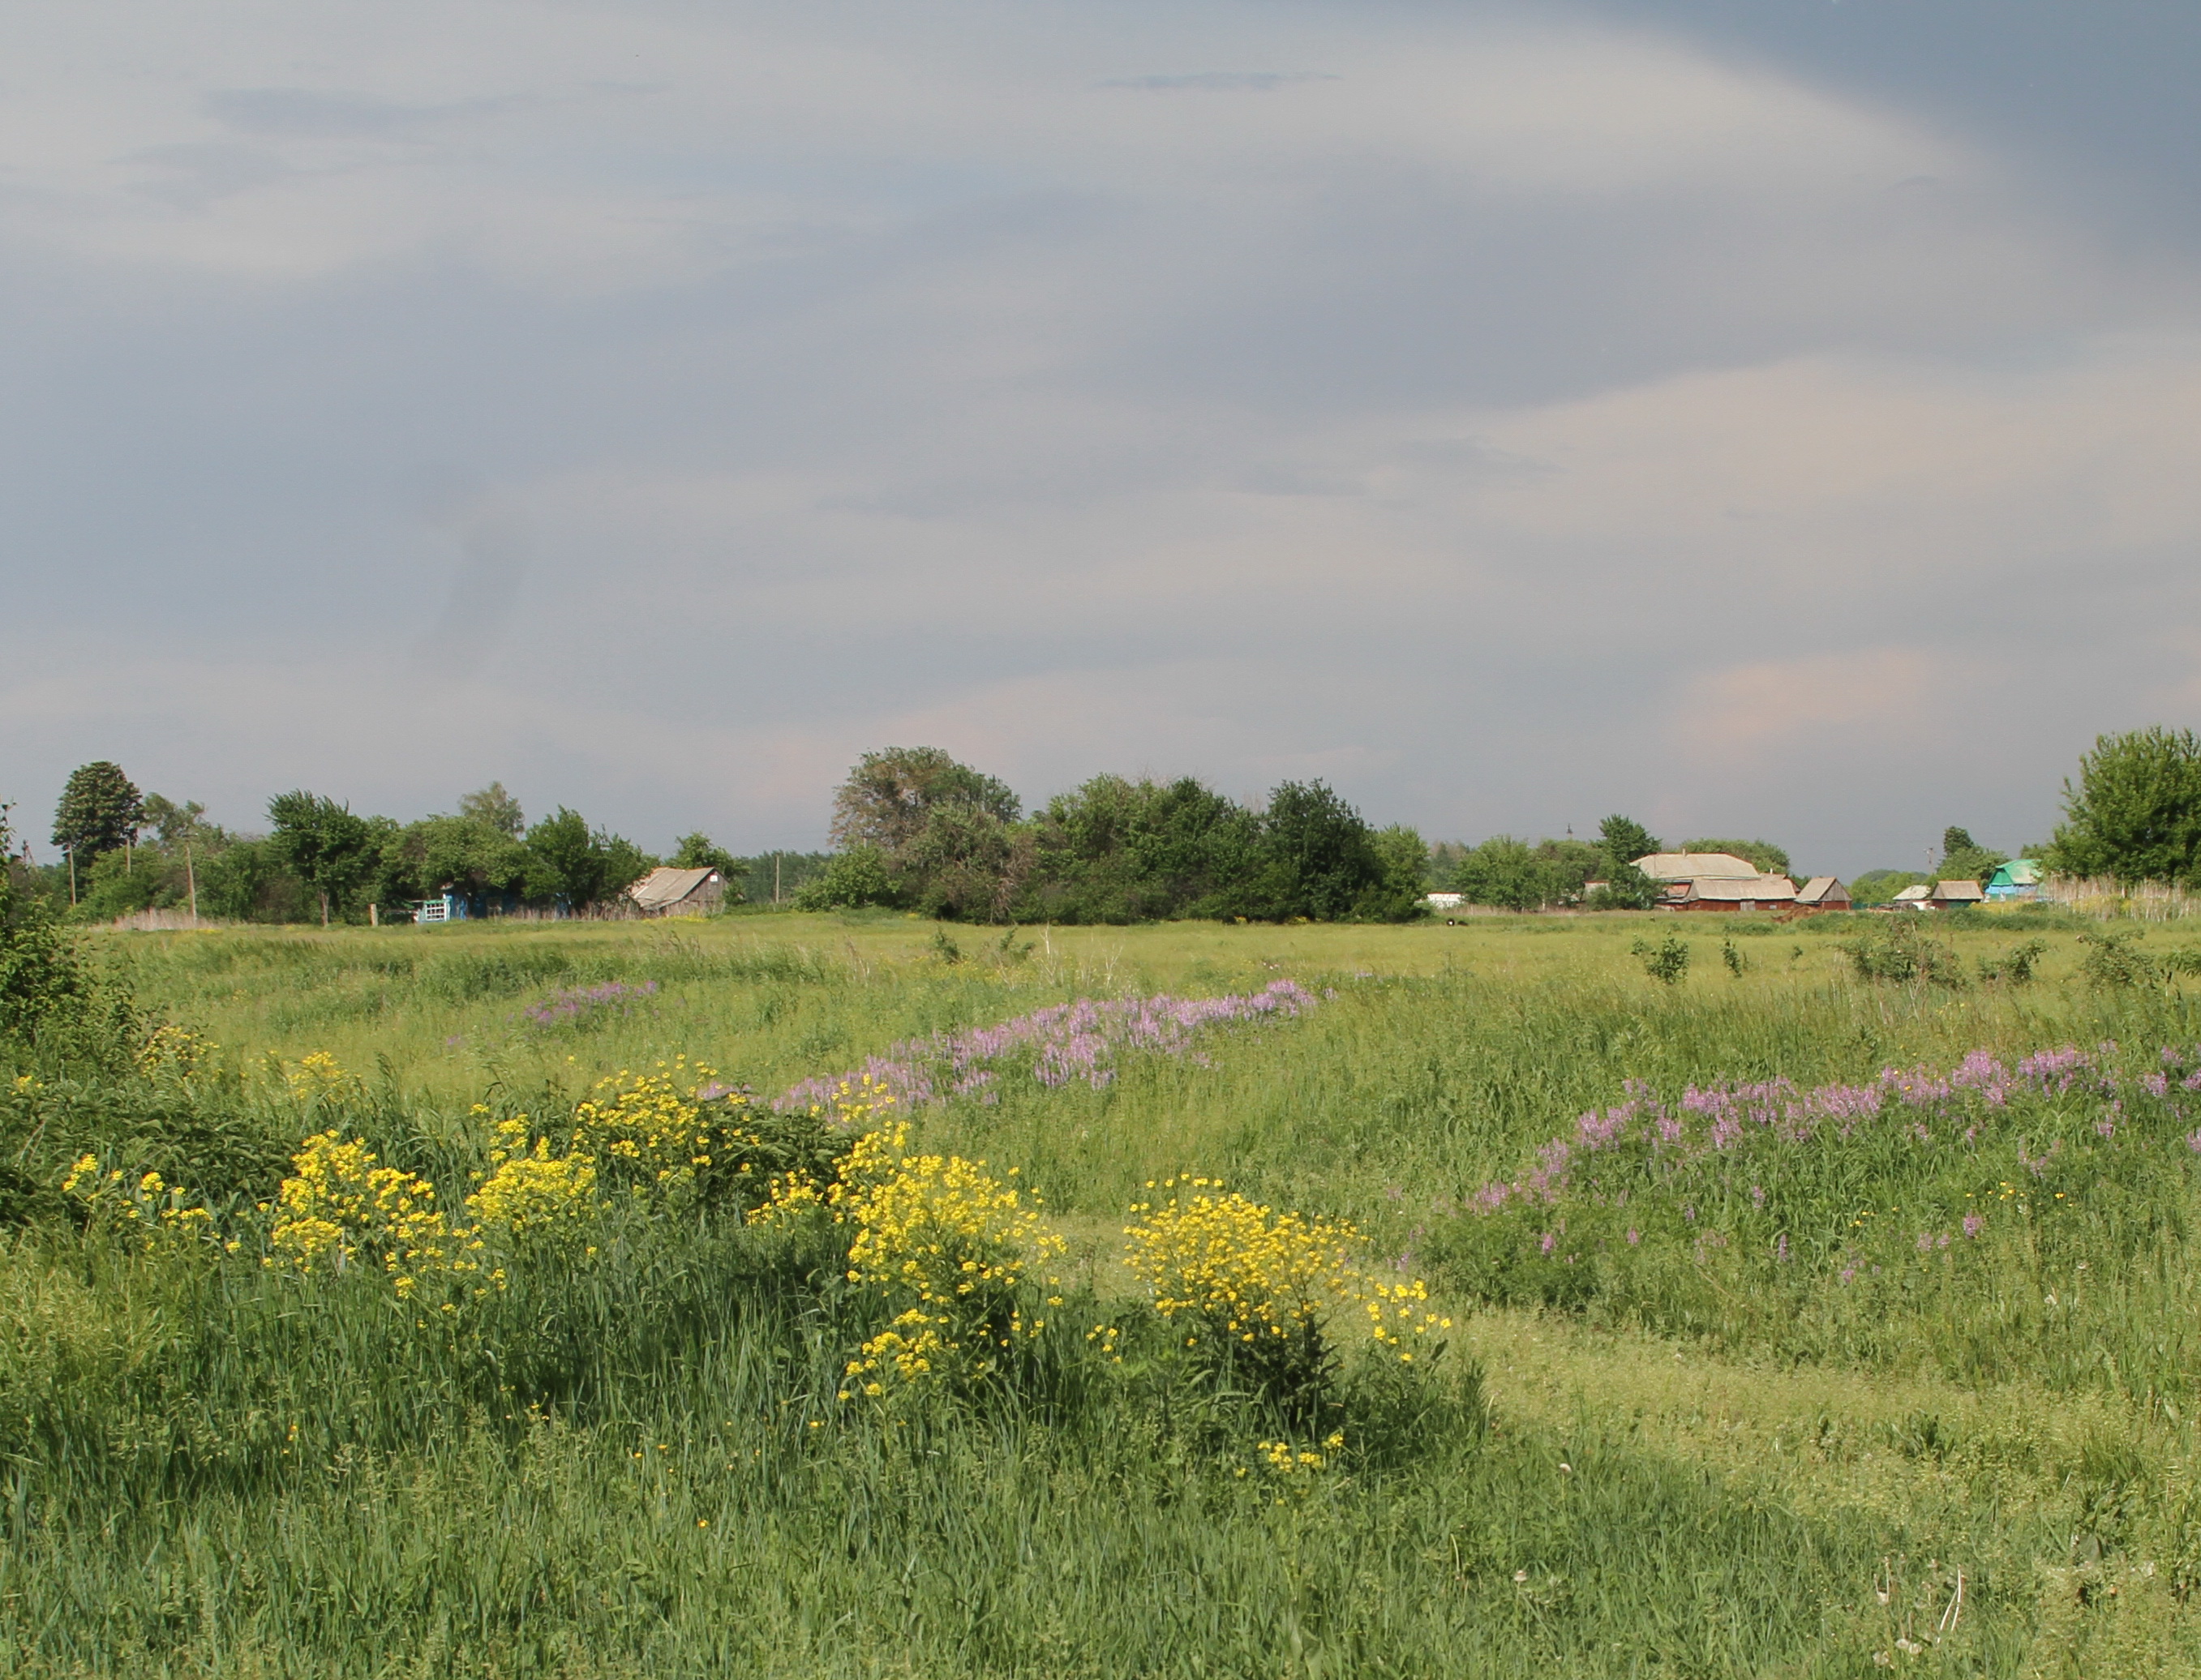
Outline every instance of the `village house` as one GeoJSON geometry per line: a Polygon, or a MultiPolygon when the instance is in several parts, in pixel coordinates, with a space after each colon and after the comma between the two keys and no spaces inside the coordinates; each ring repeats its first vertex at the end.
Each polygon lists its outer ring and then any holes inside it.
{"type": "Polygon", "coordinates": [[[1775,875],[1761,875],[1754,874],[1747,879],[1709,876],[1679,884],[1679,897],[1671,887],[1662,906],[1684,911],[1729,911],[1746,914],[1788,907],[1795,903],[1798,888],[1790,878],[1775,875]]]}
{"type": "Polygon", "coordinates": [[[1799,910],[1807,912],[1849,910],[1852,907],[1851,897],[1845,885],[1836,878],[1830,876],[1819,876],[1810,879],[1804,887],[1797,890],[1795,902],[1799,910]]]}
{"type": "Polygon", "coordinates": [[[1663,887],[1658,908],[1676,910],[1726,910],[1746,913],[1793,904],[1797,890],[1792,880],[1781,875],[1763,875],[1747,860],[1723,852],[1692,853],[1657,853],[1635,860],[1635,868],[1663,887]]]}
{"type": "Polygon", "coordinates": [[[2045,871],[2036,860],[2021,858],[2010,860],[1997,869],[1984,887],[1984,897],[1990,901],[2022,901],[2035,899],[2040,896],[2045,871]]]}
{"type": "Polygon", "coordinates": [[[659,866],[628,888],[625,894],[644,916],[705,915],[717,911],[724,902],[725,886],[719,872],[707,868],[684,869],[659,866]]]}
{"type": "Polygon", "coordinates": [[[1932,907],[1938,909],[1952,909],[1983,903],[1985,894],[1981,885],[1975,879],[1942,880],[1936,883],[1928,901],[1932,907]]]}

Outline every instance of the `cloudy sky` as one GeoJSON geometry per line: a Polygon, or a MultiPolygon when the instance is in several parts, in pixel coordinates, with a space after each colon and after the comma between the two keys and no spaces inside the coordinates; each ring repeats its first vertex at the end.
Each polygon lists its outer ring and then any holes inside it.
{"type": "Polygon", "coordinates": [[[699,826],[737,850],[821,845],[831,786],[867,747],[937,743],[1039,799],[1102,770],[1197,774],[1241,797],[1309,776],[1435,838],[1582,831],[1623,809],[1664,834],[1764,834],[1816,868],[1916,865],[1946,822],[2006,846],[2045,834],[2062,780],[2098,732],[2201,716],[2201,10],[2181,0],[1605,0],[1605,4],[1086,3],[114,1],[18,14],[0,79],[0,781],[36,842],[69,768],[98,757],[237,827],[295,784],[410,817],[498,776],[535,812],[566,802],[654,846],[699,826]]]}

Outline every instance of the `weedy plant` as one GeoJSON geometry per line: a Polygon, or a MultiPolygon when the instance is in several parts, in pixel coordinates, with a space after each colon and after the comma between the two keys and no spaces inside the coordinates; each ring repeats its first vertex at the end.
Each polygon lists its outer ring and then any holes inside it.
{"type": "Polygon", "coordinates": [[[1667,985],[1676,985],[1686,977],[1690,960],[1690,949],[1687,942],[1676,935],[1669,935],[1655,945],[1644,940],[1636,940],[1630,946],[1631,953],[1642,960],[1645,973],[1667,985]]]}

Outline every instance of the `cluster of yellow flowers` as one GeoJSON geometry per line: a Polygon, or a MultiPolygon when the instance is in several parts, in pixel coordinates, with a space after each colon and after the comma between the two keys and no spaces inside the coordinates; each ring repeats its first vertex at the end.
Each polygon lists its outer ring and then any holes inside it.
{"type": "Polygon", "coordinates": [[[469,1210],[484,1224],[524,1236],[571,1232],[584,1227],[597,1215],[601,1205],[596,1195],[597,1168],[594,1159],[576,1148],[554,1156],[548,1138],[530,1139],[530,1122],[524,1114],[496,1123],[497,1144],[490,1151],[491,1168],[465,1202],[469,1210]]]}
{"type": "Polygon", "coordinates": [[[147,1171],[133,1180],[121,1168],[103,1172],[96,1154],[81,1155],[62,1181],[62,1192],[83,1203],[90,1220],[133,1231],[149,1250],[209,1239],[215,1234],[211,1212],[179,1188],[168,1185],[158,1172],[147,1171]]]}
{"type": "MultiPolygon", "coordinates": [[[[1361,1235],[1351,1224],[1280,1212],[1225,1189],[1219,1180],[1182,1176],[1147,1185],[1165,1199],[1132,1204],[1140,1221],[1126,1228],[1128,1267],[1150,1291],[1156,1310],[1167,1319],[1187,1314],[1220,1342],[1262,1352],[1264,1344],[1312,1344],[1341,1308],[1359,1302],[1367,1311],[1372,1339],[1410,1363],[1414,1355],[1406,1340],[1450,1327],[1450,1321],[1421,1307],[1428,1294],[1423,1281],[1385,1284],[1366,1276],[1353,1261],[1361,1235]]],[[[1197,1331],[1186,1345],[1200,1344],[1197,1331]]]]}
{"type": "MultiPolygon", "coordinates": [[[[1001,1351],[1045,1330],[1045,1317],[1026,1315],[1017,1296],[1030,1266],[1061,1252],[1062,1240],[1042,1227],[1038,1197],[988,1171],[986,1162],[951,1156],[907,1154],[908,1127],[898,1122],[866,1133],[847,1151],[830,1184],[789,1174],[774,1181],[771,1197],[750,1216],[757,1224],[786,1220],[823,1210],[836,1225],[853,1227],[847,1255],[847,1279],[901,1307],[886,1328],[866,1340],[847,1366],[841,1398],[885,1396],[890,1384],[943,1380],[968,1387],[997,1372],[1001,1351]]],[[[892,1100],[881,1091],[866,1098],[877,1109],[892,1100]]]]}
{"type": "Polygon", "coordinates": [[[296,1062],[279,1062],[281,1077],[291,1098],[302,1104],[349,1100],[364,1094],[364,1084],[357,1076],[344,1070],[331,1053],[314,1051],[296,1062]]]}
{"type": "Polygon", "coordinates": [[[293,1173],[280,1186],[271,1246],[307,1272],[326,1260],[341,1268],[367,1247],[379,1258],[400,1296],[411,1296],[423,1275],[478,1271],[483,1242],[476,1227],[455,1225],[437,1205],[434,1186],[418,1175],[383,1165],[360,1139],[345,1142],[333,1129],[308,1139],[293,1159],[293,1173]]]}
{"type": "Polygon", "coordinates": [[[643,1193],[687,1187],[721,1158],[754,1143],[754,1135],[733,1124],[725,1116],[746,1106],[746,1096],[731,1092],[708,1116],[696,1095],[715,1077],[715,1070],[683,1057],[639,1075],[625,1069],[598,1083],[594,1094],[577,1106],[568,1153],[605,1162],[643,1193]]]}
{"type": "Polygon", "coordinates": [[[206,1037],[187,1027],[166,1023],[151,1033],[136,1057],[138,1071],[147,1076],[188,1079],[206,1070],[220,1047],[206,1037]]]}
{"type": "MultiPolygon", "coordinates": [[[[454,1220],[437,1207],[433,1186],[417,1175],[379,1164],[363,1140],[330,1131],[307,1140],[281,1186],[272,1245],[306,1271],[327,1256],[345,1264],[364,1246],[380,1257],[401,1295],[410,1295],[428,1274],[478,1272],[487,1233],[528,1238],[584,1234],[601,1211],[600,1181],[609,1170],[631,1180],[637,1195],[673,1195],[693,1188],[700,1174],[740,1156],[760,1139],[735,1119],[748,1100],[738,1092],[707,1101],[701,1094],[714,1070],[683,1057],[639,1075],[625,1070],[602,1081],[579,1106],[562,1148],[535,1133],[525,1114],[495,1122],[490,1166],[464,1203],[472,1223],[454,1220]]],[[[331,1056],[317,1051],[285,1068],[294,1094],[318,1095],[357,1088],[331,1056]]],[[[508,1287],[505,1272],[490,1271],[484,1286],[508,1287]]]]}
{"type": "Polygon", "coordinates": [[[1257,1460],[1266,1470],[1281,1476],[1301,1475],[1324,1469],[1329,1462],[1329,1455],[1342,1450],[1346,1439],[1341,1431],[1330,1435],[1324,1443],[1324,1452],[1297,1446],[1286,1440],[1265,1440],[1256,1443],[1257,1460]]]}

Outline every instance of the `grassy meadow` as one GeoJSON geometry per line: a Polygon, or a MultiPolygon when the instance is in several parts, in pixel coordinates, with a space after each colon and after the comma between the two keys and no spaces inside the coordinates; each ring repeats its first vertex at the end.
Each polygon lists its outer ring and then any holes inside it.
{"type": "Polygon", "coordinates": [[[2201,1025],[2173,969],[2105,966],[2075,920],[1966,915],[1948,924],[1944,983],[1863,979],[1845,945],[1870,920],[1478,916],[1457,926],[1171,926],[1003,931],[873,915],[107,936],[99,947],[161,1017],[219,1048],[126,1070],[40,1067],[8,1092],[0,1194],[0,1668],[25,1676],[2107,1675],[2201,1668],[2201,1462],[2194,1222],[2201,1192],[2201,1025]],[[695,1203],[610,1197],[578,1237],[515,1238],[494,1288],[405,1293],[383,1267],[291,1264],[264,1210],[309,1135],[357,1139],[455,1208],[511,1136],[559,1135],[603,1080],[658,1068],[749,1090],[758,1113],[799,1083],[1091,999],[1248,998],[1292,981],[1305,1004],[1083,1051],[987,1050],[983,1079],[895,1106],[918,1150],[978,1159],[1040,1191],[1060,1250],[1032,1263],[1015,1352],[962,1392],[849,1399],[851,1357],[880,1332],[822,1226],[755,1224],[695,1203]],[[1189,1356],[1124,1261],[1126,1210],[1183,1174],[1358,1228],[1368,1278],[1423,1281],[1449,1326],[1406,1366],[1330,1343],[1318,1403],[1189,1356]],[[150,1171],[179,1194],[125,1216],[56,1186],[85,1155],[126,1189],[150,1171]],[[1662,983],[1632,946],[1677,937],[1688,968],[1662,983]]]}

